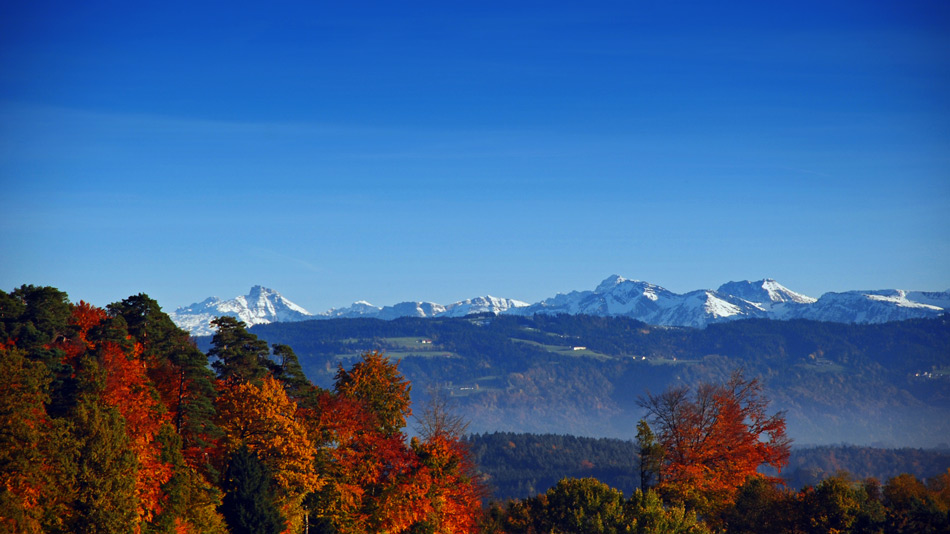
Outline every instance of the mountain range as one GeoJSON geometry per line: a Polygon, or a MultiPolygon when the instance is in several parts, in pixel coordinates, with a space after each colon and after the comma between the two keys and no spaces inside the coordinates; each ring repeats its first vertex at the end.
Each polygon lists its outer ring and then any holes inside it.
{"type": "Polygon", "coordinates": [[[772,279],[725,283],[715,290],[704,289],[678,294],[654,284],[613,275],[601,282],[595,289],[559,294],[532,304],[512,299],[483,296],[445,305],[429,302],[406,302],[380,307],[361,300],[348,307],[312,314],[271,289],[254,285],[248,295],[225,300],[214,297],[180,308],[169,314],[177,325],[197,336],[213,334],[210,322],[217,316],[226,315],[239,318],[250,326],[269,323],[342,318],[374,318],[390,320],[402,317],[460,317],[477,313],[510,314],[520,315],[557,314],[630,317],[652,325],[671,326],[704,327],[708,324],[747,318],[800,319],[847,323],[880,323],[916,318],[935,317],[950,309],[950,290],[939,292],[908,291],[897,289],[861,291],[829,292],[816,299],[791,290],[772,279]]]}

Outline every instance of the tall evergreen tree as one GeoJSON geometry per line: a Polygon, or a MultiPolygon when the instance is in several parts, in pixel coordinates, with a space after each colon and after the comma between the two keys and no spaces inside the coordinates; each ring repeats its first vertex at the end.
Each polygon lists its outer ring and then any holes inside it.
{"type": "Polygon", "coordinates": [[[76,409],[75,420],[76,457],[75,500],[72,505],[75,514],[68,526],[69,531],[77,533],[99,534],[112,533],[135,533],[138,524],[136,511],[139,505],[136,495],[136,477],[139,465],[125,429],[125,421],[116,409],[102,404],[94,395],[83,395],[76,409]]]}
{"type": "Polygon", "coordinates": [[[139,294],[107,306],[110,312],[125,319],[128,331],[142,347],[142,357],[148,365],[148,374],[160,394],[162,402],[172,415],[172,423],[183,440],[183,447],[187,449],[202,448],[221,434],[213,422],[214,413],[213,400],[216,395],[213,384],[214,374],[207,368],[207,356],[194,345],[187,332],[177,327],[156,301],[144,294],[139,294]]]}
{"type": "Polygon", "coordinates": [[[226,493],[220,510],[232,534],[278,534],[284,530],[285,522],[275,503],[274,483],[270,474],[254,452],[246,446],[242,446],[232,456],[225,474],[223,485],[226,493]]]}
{"type": "Polygon", "coordinates": [[[281,344],[273,344],[272,348],[273,360],[269,363],[272,373],[277,380],[281,382],[289,397],[296,401],[306,398],[315,397],[316,391],[304,373],[297,356],[290,346],[281,344]]]}
{"type": "Polygon", "coordinates": [[[212,339],[212,346],[207,355],[215,359],[212,365],[221,380],[228,382],[257,382],[265,376],[269,369],[269,349],[265,341],[258,339],[256,335],[247,332],[245,323],[232,317],[221,316],[210,323],[218,329],[212,339]]]}

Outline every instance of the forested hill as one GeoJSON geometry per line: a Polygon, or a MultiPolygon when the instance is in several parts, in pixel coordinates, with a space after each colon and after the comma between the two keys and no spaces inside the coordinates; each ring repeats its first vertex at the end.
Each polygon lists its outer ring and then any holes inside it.
{"type": "Polygon", "coordinates": [[[349,319],[256,325],[251,331],[269,342],[289,345],[297,352],[309,378],[319,385],[330,385],[340,362],[345,365],[364,350],[382,350],[401,361],[400,369],[412,381],[414,397],[423,397],[434,387],[449,393],[477,432],[510,431],[632,438],[641,412],[636,400],[649,391],[658,392],[673,384],[693,384],[701,380],[722,381],[734,368],[744,368],[747,375],[761,377],[775,409],[786,409],[790,436],[800,444],[854,443],[893,446],[933,446],[947,443],[950,432],[950,320],[946,317],[870,325],[852,325],[801,320],[787,321],[751,320],[711,325],[705,329],[657,327],[626,318],[539,315],[534,317],[486,316],[429,319],[407,318],[393,320],[349,319]]]}

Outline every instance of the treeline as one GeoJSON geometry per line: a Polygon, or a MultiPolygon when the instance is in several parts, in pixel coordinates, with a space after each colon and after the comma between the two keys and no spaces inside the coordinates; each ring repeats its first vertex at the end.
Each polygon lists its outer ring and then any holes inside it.
{"type": "Polygon", "coordinates": [[[393,363],[378,353],[366,353],[348,369],[338,368],[332,389],[315,388],[307,379],[294,352],[286,345],[267,346],[234,318],[219,318],[208,355],[201,353],[151,298],[140,294],[100,309],[82,302],[71,304],[66,294],[50,287],[24,286],[9,293],[0,291],[0,533],[259,533],[474,532],[481,515],[481,486],[472,461],[452,427],[442,426],[437,411],[423,436],[408,441],[403,431],[410,408],[410,386],[393,363]]]}
{"type": "Polygon", "coordinates": [[[602,534],[638,533],[691,534],[723,533],[734,534],[943,534],[950,531],[950,472],[923,482],[910,475],[900,475],[889,480],[883,485],[875,479],[857,480],[839,474],[796,492],[775,485],[764,478],[751,478],[736,490],[731,501],[724,506],[701,515],[679,504],[670,504],[661,492],[636,490],[631,497],[594,479],[563,479],[545,493],[528,499],[493,504],[488,510],[483,532],[494,534],[536,534],[547,533],[602,534]]]}
{"type": "Polygon", "coordinates": [[[590,438],[567,435],[496,432],[467,436],[466,441],[481,472],[485,474],[485,481],[492,493],[492,497],[498,500],[527,498],[542,493],[564,478],[594,478],[630,496],[640,485],[640,480],[636,446],[632,441],[603,438],[590,438]]]}
{"type": "Polygon", "coordinates": [[[449,350],[470,358],[515,360],[516,364],[532,357],[532,347],[512,342],[516,339],[556,345],[583,345],[599,353],[620,358],[632,357],[696,359],[709,355],[723,355],[752,364],[763,362],[771,365],[788,366],[819,359],[833,363],[863,367],[874,364],[883,369],[904,374],[946,366],[950,361],[944,349],[950,344],[950,319],[945,317],[876,324],[848,324],[801,320],[743,320],[713,324],[704,329],[657,327],[629,318],[577,315],[493,316],[461,318],[401,318],[390,321],[375,319],[330,319],[254,326],[254,332],[262,338],[291,345],[303,356],[319,358],[353,351],[353,340],[371,344],[389,337],[412,336],[429,337],[449,350]]]}
{"type": "Polygon", "coordinates": [[[793,449],[788,466],[783,470],[782,475],[788,485],[793,488],[800,488],[817,485],[821,480],[843,473],[858,479],[872,478],[883,481],[904,474],[908,474],[922,480],[934,477],[946,472],[950,467],[950,450],[907,448],[894,449],[867,447],[851,445],[840,445],[836,446],[818,446],[793,449]]]}
{"type": "MultiPolygon", "coordinates": [[[[637,444],[631,440],[581,437],[568,435],[494,432],[466,436],[466,441],[494,499],[498,500],[530,498],[544,492],[563,478],[595,478],[628,496],[640,486],[637,444]]],[[[950,450],[904,448],[892,449],[847,445],[792,447],[788,463],[780,474],[786,486],[796,490],[819,484],[822,480],[843,474],[861,480],[871,478],[884,481],[902,474],[908,474],[922,480],[938,476],[950,468],[950,450]]]]}

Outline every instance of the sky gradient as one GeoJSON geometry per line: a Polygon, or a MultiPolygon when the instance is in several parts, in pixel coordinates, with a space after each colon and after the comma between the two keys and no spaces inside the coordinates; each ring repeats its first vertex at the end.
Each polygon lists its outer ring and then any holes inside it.
{"type": "Polygon", "coordinates": [[[945,290],[950,287],[950,10],[947,2],[727,2],[605,2],[581,7],[568,2],[275,2],[271,7],[248,2],[0,2],[0,247],[0,290],[28,284],[53,286],[100,306],[144,291],[169,311],[213,295],[228,299],[265,284],[315,313],[364,299],[381,306],[411,299],[448,303],[487,294],[532,302],[575,289],[590,289],[610,274],[649,281],[677,292],[717,287],[726,281],[770,277],[804,294],[874,288],[945,290]]]}

